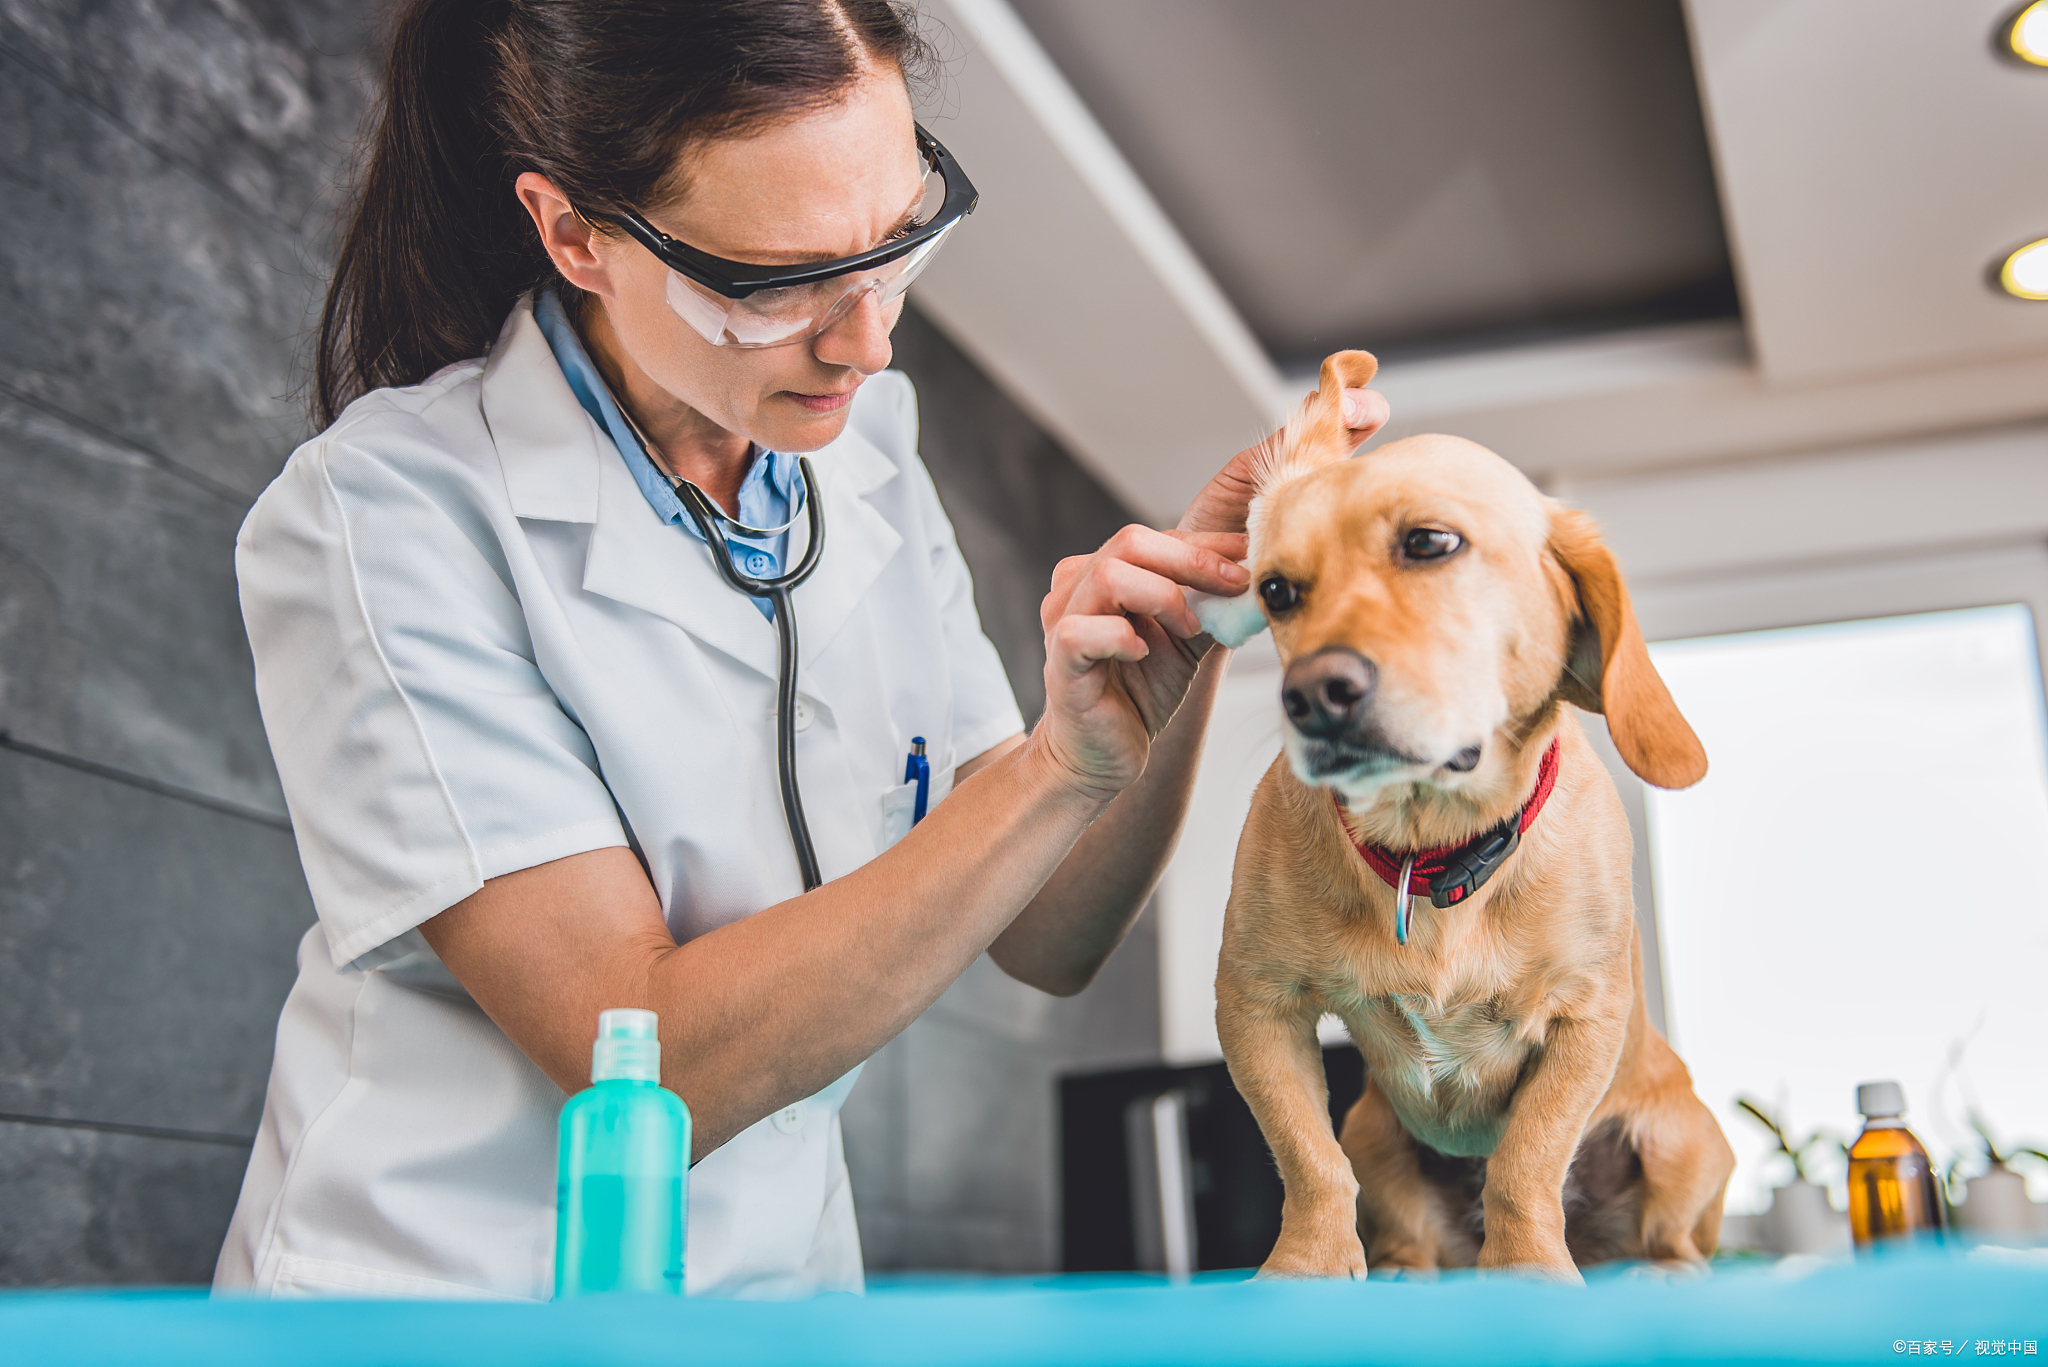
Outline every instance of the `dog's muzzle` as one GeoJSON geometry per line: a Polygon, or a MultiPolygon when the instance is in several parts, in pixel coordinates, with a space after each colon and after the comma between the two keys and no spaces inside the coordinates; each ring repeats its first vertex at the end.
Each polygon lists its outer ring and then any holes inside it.
{"type": "Polygon", "coordinates": [[[1307,743],[1301,755],[1314,778],[1418,764],[1422,761],[1392,745],[1371,716],[1377,679],[1376,667],[1356,651],[1341,646],[1324,648],[1291,661],[1283,678],[1282,705],[1290,724],[1307,743]]]}
{"type": "Polygon", "coordinates": [[[1328,647],[1294,660],[1285,671],[1282,693],[1283,708],[1290,721],[1301,734],[1310,739],[1332,741],[1348,739],[1363,714],[1376,685],[1376,670],[1373,664],[1355,651],[1342,647],[1328,647]]]}

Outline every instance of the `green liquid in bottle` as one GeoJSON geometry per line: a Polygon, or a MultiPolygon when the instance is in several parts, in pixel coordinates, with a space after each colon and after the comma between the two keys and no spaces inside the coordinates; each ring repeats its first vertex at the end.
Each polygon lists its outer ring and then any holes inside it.
{"type": "Polygon", "coordinates": [[[652,1012],[606,1011],[601,1018],[591,1087],[568,1100],[561,1114],[559,1131],[555,1297],[615,1292],[683,1295],[690,1117],[681,1099],[658,1084],[659,1056],[652,1012]]]}

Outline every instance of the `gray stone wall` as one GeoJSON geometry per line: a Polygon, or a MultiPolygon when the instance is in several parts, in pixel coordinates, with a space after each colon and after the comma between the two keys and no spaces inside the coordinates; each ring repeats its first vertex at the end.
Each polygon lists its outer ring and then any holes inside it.
{"type": "MultiPolygon", "coordinates": [[[[233,579],[232,538],[246,508],[304,433],[295,370],[324,272],[337,184],[365,99],[366,8],[339,0],[0,0],[0,383],[0,1285],[195,1281],[208,1278],[259,1113],[276,1013],[292,978],[295,940],[313,919],[254,702],[233,579]]],[[[1056,1199],[1051,1078],[1064,1067],[1157,1054],[1152,942],[1143,924],[1098,986],[1063,1003],[1013,984],[984,961],[871,1067],[848,1109],[849,1146],[870,1254],[877,1267],[1050,1267],[1056,1199]]],[[[926,452],[977,577],[977,599],[1030,715],[1041,702],[1037,602],[1057,556],[1095,545],[1124,518],[1113,502],[936,332],[911,315],[898,348],[924,399],[926,452]]]]}
{"type": "Polygon", "coordinates": [[[353,75],[364,32],[357,7],[343,3],[4,0],[0,11],[0,317],[0,810],[0,1283],[198,1281],[209,1277],[260,1111],[277,1010],[292,977],[294,942],[313,917],[257,714],[233,580],[232,539],[245,509],[300,434],[290,364],[317,287],[332,176],[363,102],[353,75]]]}

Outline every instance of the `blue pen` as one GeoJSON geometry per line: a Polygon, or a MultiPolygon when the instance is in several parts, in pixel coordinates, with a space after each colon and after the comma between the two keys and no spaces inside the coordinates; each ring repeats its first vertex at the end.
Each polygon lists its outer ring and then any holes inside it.
{"type": "Polygon", "coordinates": [[[911,751],[907,758],[904,782],[916,781],[917,787],[913,815],[913,826],[926,815],[930,788],[930,767],[926,752],[926,741],[922,736],[913,737],[911,751]]]}

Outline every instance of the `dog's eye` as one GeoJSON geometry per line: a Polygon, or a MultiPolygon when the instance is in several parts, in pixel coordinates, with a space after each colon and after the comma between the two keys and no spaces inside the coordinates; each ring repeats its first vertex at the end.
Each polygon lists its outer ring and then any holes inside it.
{"type": "Polygon", "coordinates": [[[1301,593],[1296,585],[1281,575],[1270,575],[1260,582],[1259,593],[1269,611],[1276,615],[1283,614],[1298,606],[1301,593]]]}
{"type": "Polygon", "coordinates": [[[1455,552],[1465,543],[1457,533],[1437,528],[1417,527],[1409,530],[1404,534],[1401,545],[1406,558],[1414,560],[1429,560],[1442,558],[1455,552]]]}

